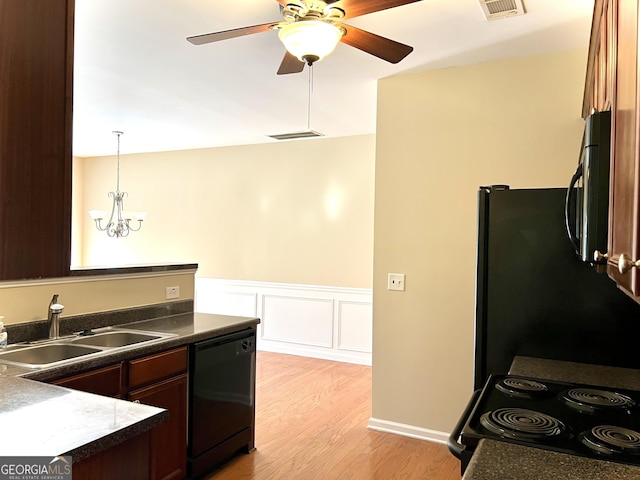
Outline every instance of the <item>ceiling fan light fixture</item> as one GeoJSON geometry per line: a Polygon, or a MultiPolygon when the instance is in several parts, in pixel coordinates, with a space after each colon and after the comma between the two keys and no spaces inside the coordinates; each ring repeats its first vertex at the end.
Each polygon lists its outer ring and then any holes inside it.
{"type": "Polygon", "coordinates": [[[288,52],[295,56],[302,62],[311,63],[321,60],[333,51],[343,35],[343,30],[333,24],[317,20],[305,20],[288,24],[282,27],[279,31],[278,35],[288,52]]]}

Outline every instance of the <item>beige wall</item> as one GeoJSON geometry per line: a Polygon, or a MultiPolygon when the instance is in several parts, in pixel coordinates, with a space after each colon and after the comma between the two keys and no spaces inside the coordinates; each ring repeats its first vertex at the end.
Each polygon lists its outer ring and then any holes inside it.
{"type": "Polygon", "coordinates": [[[474,336],[477,188],[481,185],[505,183],[515,188],[564,187],[576,166],[583,121],[579,118],[587,51],[581,50],[481,64],[384,79],[379,82],[376,158],[374,257],[373,418],[447,432],[452,429],[472,391],[474,336]],[[386,290],[387,272],[406,273],[406,292],[391,292],[386,290]]]}
{"type": "MultiPolygon", "coordinates": [[[[374,162],[375,135],[351,137],[307,140],[233,147],[121,156],[121,190],[129,192],[124,206],[133,210],[145,210],[149,213],[142,230],[125,238],[111,239],[96,231],[87,214],[83,215],[83,265],[174,262],[195,262],[199,264],[198,276],[205,277],[290,283],[372,288],[374,162]]],[[[84,192],[76,191],[75,210],[110,209],[107,192],[115,188],[115,157],[82,158],[84,192]]],[[[126,152],[126,137],[136,132],[124,132],[120,151],[126,152]]]]}
{"type": "Polygon", "coordinates": [[[26,281],[20,282],[0,282],[0,315],[5,316],[5,324],[21,323],[46,318],[48,306],[53,294],[59,293],[58,301],[66,307],[62,316],[68,316],[162,303],[166,302],[165,297],[165,286],[180,286],[180,300],[194,299],[194,271],[173,274],[150,274],[142,276],[114,277],[85,277],[26,281]]]}

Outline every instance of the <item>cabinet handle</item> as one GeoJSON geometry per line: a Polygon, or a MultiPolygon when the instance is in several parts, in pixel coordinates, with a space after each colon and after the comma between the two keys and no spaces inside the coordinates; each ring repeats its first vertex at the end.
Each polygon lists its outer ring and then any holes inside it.
{"type": "Polygon", "coordinates": [[[605,253],[604,254],[597,250],[595,250],[594,253],[594,261],[597,263],[606,263],[609,254],[605,253]]]}
{"type": "Polygon", "coordinates": [[[621,274],[625,274],[629,272],[632,268],[636,267],[640,267],[640,260],[632,260],[631,257],[624,253],[620,255],[617,263],[618,265],[618,269],[621,274]]]}

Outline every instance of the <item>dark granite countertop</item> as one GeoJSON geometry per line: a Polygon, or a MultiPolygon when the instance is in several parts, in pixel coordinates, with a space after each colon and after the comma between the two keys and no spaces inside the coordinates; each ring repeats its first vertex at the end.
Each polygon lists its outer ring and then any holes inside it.
{"type": "Polygon", "coordinates": [[[555,381],[576,383],[631,390],[640,390],[640,371],[634,369],[604,366],[529,357],[519,356],[513,360],[509,373],[511,374],[545,379],[555,381]]]}
{"type": "MultiPolygon", "coordinates": [[[[640,467],[627,465],[522,446],[504,442],[484,439],[480,441],[464,474],[463,480],[606,480],[636,480],[640,478],[640,467]]],[[[528,357],[516,357],[513,362],[509,374],[556,381],[578,383],[633,390],[640,390],[640,370],[584,364],[528,357]]]]}
{"type": "Polygon", "coordinates": [[[462,479],[467,480],[637,480],[640,476],[640,468],[632,466],[559,453],[541,449],[522,446],[504,442],[488,440],[481,440],[462,479]]]}
{"type": "Polygon", "coordinates": [[[197,263],[189,263],[187,264],[157,264],[135,265],[129,265],[117,267],[80,267],[72,268],[69,275],[74,276],[121,275],[126,274],[154,273],[185,270],[183,271],[195,270],[199,267],[197,263]]]}
{"type": "Polygon", "coordinates": [[[74,463],[118,444],[158,425],[169,417],[166,410],[38,382],[54,379],[125,360],[153,354],[165,350],[249,328],[254,328],[260,321],[256,318],[240,317],[194,313],[188,313],[146,320],[117,326],[125,328],[176,334],[160,341],[130,347],[114,352],[107,352],[96,357],[85,358],[52,368],[30,369],[0,363],[0,420],[7,434],[0,435],[0,451],[4,455],[72,455],[74,463]]]}
{"type": "Polygon", "coordinates": [[[0,419],[5,433],[0,436],[0,450],[4,456],[46,456],[71,455],[74,463],[120,443],[160,424],[168,419],[167,410],[117,399],[110,398],[14,377],[1,377],[0,382],[0,419]]]}

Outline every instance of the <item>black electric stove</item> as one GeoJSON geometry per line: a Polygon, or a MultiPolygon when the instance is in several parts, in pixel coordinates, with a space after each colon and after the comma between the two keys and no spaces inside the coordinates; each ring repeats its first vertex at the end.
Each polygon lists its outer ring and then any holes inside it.
{"type": "Polygon", "coordinates": [[[481,390],[476,393],[449,440],[449,449],[461,460],[463,473],[480,439],[492,439],[569,454],[595,458],[634,465],[640,465],[640,392],[587,385],[558,382],[510,375],[492,375],[481,390]]]}

